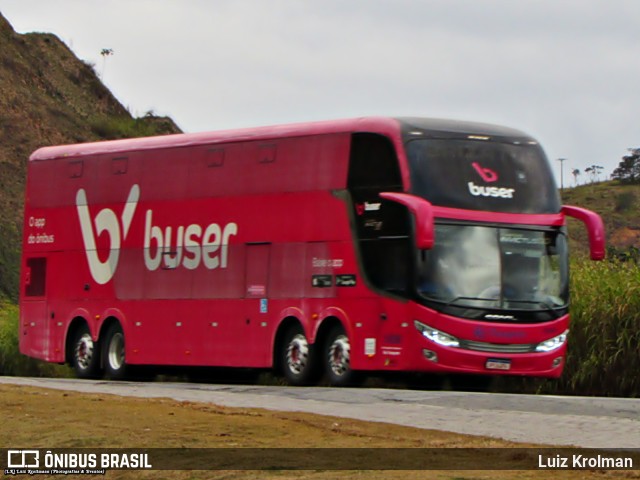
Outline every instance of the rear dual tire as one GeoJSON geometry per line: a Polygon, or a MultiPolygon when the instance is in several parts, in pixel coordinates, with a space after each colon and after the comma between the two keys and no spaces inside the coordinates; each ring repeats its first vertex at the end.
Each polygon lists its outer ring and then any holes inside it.
{"type": "Polygon", "coordinates": [[[122,380],[126,378],[129,369],[126,363],[125,354],[125,340],[123,330],[119,324],[113,323],[107,328],[102,346],[102,363],[104,370],[105,377],[114,380],[122,380]]]}
{"type": "Polygon", "coordinates": [[[343,327],[341,326],[335,326],[330,331],[325,344],[324,355],[326,376],[330,385],[340,387],[352,385],[356,383],[357,377],[356,373],[351,368],[350,362],[351,352],[351,348],[349,339],[343,327]]]}
{"type": "Polygon", "coordinates": [[[357,380],[355,372],[351,368],[350,362],[351,354],[350,342],[342,326],[333,326],[322,345],[310,345],[301,326],[296,325],[289,328],[285,334],[281,345],[280,364],[282,373],[289,384],[295,386],[309,385],[315,383],[321,375],[323,369],[329,384],[333,386],[346,386],[354,384],[357,380]],[[320,348],[320,356],[315,348],[320,348]]]}

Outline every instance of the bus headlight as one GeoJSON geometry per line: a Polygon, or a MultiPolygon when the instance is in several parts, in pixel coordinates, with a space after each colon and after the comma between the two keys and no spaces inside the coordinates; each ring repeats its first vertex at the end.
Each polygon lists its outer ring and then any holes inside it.
{"type": "Polygon", "coordinates": [[[535,352],[549,352],[557,349],[563,346],[566,342],[569,331],[570,330],[566,330],[566,331],[559,335],[543,342],[539,343],[536,347],[535,352]]]}
{"type": "Polygon", "coordinates": [[[430,340],[439,345],[447,347],[459,347],[459,343],[458,339],[452,336],[420,322],[416,320],[414,324],[417,330],[426,338],[430,340]]]}

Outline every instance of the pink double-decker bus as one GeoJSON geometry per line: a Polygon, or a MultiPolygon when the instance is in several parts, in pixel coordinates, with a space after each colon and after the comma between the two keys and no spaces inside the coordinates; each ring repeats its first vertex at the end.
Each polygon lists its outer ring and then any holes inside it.
{"type": "Polygon", "coordinates": [[[278,369],[291,384],[312,384],[324,374],[332,385],[346,385],[361,371],[401,371],[558,377],[563,369],[570,328],[566,216],[576,217],[586,223],[593,260],[604,257],[603,221],[594,213],[576,207],[562,206],[549,164],[538,142],[520,131],[492,125],[420,118],[361,118],[356,119],[41,148],[29,158],[21,282],[20,350],[28,356],[72,365],[79,377],[125,378],[134,365],[209,366],[278,369]]]}

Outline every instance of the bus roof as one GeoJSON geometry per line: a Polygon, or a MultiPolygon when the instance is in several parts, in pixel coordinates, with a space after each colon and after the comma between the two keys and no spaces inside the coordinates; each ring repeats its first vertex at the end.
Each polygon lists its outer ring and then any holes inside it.
{"type": "Polygon", "coordinates": [[[268,140],[281,137],[291,137],[337,133],[367,132],[384,134],[401,143],[402,133],[417,130],[435,135],[441,133],[487,135],[491,136],[529,138],[525,133],[509,128],[481,123],[429,118],[409,117],[400,118],[386,117],[361,117],[357,118],[289,124],[197,133],[185,133],[160,136],[104,141],[45,147],[36,150],[30,157],[29,161],[39,161],[60,158],[75,158],[98,154],[115,154],[128,152],[204,145],[231,142],[268,140]]]}

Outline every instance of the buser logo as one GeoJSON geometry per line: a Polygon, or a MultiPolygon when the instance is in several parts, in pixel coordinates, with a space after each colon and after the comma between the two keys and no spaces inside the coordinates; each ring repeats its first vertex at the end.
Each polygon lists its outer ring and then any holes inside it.
{"type": "Polygon", "coordinates": [[[126,204],[119,219],[113,210],[107,208],[100,210],[92,223],[85,189],[79,189],[76,196],[76,205],[87,259],[92,277],[99,284],[104,284],[110,281],[115,273],[119,258],[121,243],[127,236],[137,205],[140,193],[139,185],[135,184],[131,187],[126,204]],[[99,258],[96,246],[96,235],[94,235],[94,223],[97,236],[106,231],[109,235],[110,243],[109,255],[105,262],[99,258]]]}
{"type": "MultiPolygon", "coordinates": [[[[474,184],[474,182],[468,182],[469,193],[474,196],[478,196],[511,199],[515,192],[515,188],[507,188],[495,186],[479,186],[474,184]]],[[[471,165],[482,179],[485,183],[492,183],[498,180],[498,174],[493,170],[484,167],[474,161],[471,165]]]]}
{"type": "MultiPolygon", "coordinates": [[[[192,270],[202,265],[209,270],[227,268],[229,255],[229,239],[237,234],[238,230],[237,224],[233,222],[221,225],[214,222],[204,227],[196,223],[185,226],[160,225],[154,224],[153,210],[147,209],[145,216],[143,247],[144,266],[151,272],[159,268],[174,269],[180,266],[192,270]]],[[[140,187],[136,184],[131,187],[126,203],[120,217],[110,208],[101,209],[92,222],[85,190],[80,188],[76,195],[76,204],[87,260],[93,279],[99,284],[106,284],[113,278],[118,264],[121,245],[127,237],[140,196],[140,187]],[[109,254],[106,260],[101,260],[96,247],[96,238],[106,231],[109,237],[109,254]]]]}
{"type": "Polygon", "coordinates": [[[490,183],[494,182],[498,180],[498,176],[496,172],[488,168],[484,168],[478,162],[472,162],[472,166],[485,182],[490,183]]]}

